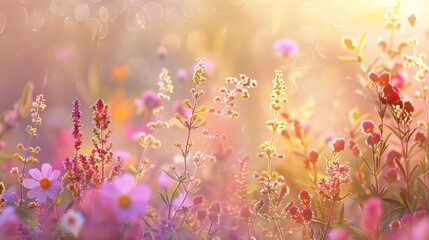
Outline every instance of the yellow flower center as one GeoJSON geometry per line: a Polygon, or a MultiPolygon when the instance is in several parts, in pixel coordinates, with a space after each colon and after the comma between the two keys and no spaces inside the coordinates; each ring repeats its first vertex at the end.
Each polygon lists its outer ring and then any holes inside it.
{"type": "Polygon", "coordinates": [[[119,205],[124,208],[128,207],[131,203],[131,199],[129,195],[124,194],[119,196],[118,201],[119,205]]]}
{"type": "Polygon", "coordinates": [[[44,178],[40,180],[40,187],[44,189],[47,189],[50,185],[50,180],[48,178],[44,178]]]}

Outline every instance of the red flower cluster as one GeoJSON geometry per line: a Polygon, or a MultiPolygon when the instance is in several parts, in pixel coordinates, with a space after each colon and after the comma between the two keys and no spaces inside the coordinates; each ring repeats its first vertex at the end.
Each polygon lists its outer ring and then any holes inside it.
{"type": "Polygon", "coordinates": [[[290,201],[286,206],[284,210],[285,214],[289,214],[290,218],[296,222],[302,224],[310,222],[313,216],[313,212],[311,208],[311,200],[312,196],[307,190],[303,189],[299,194],[300,203],[303,208],[302,212],[299,207],[295,205],[294,201],[290,201]]]}

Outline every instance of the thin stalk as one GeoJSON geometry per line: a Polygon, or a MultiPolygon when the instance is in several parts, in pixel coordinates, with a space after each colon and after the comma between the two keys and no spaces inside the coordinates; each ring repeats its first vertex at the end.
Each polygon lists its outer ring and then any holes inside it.
{"type": "MultiPolygon", "coordinates": [[[[23,182],[25,170],[27,163],[28,156],[29,154],[29,150],[28,150],[32,139],[34,135],[32,134],[31,133],[27,142],[26,149],[27,149],[26,152],[23,162],[23,166],[21,174],[19,178],[20,188],[20,197],[18,205],[19,205],[19,212],[20,218],[22,221],[22,214],[23,198],[23,182]]],[[[35,124],[33,124],[33,129],[35,126],[35,124]]]]}

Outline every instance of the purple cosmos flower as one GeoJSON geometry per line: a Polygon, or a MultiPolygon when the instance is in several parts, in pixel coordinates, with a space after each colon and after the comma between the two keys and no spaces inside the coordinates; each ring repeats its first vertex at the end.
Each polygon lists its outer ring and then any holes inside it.
{"type": "Polygon", "coordinates": [[[59,190],[60,186],[60,182],[58,179],[60,176],[60,171],[56,170],[52,170],[51,164],[46,163],[42,165],[41,172],[39,169],[35,168],[29,170],[29,173],[32,178],[28,178],[23,180],[23,186],[31,190],[27,194],[28,197],[32,199],[36,198],[39,203],[45,203],[48,197],[53,200],[56,196],[59,190]]]}
{"type": "Polygon", "coordinates": [[[290,39],[280,39],[276,41],[274,45],[274,49],[278,52],[277,53],[283,57],[288,57],[296,55],[298,52],[298,47],[295,41],[294,41],[290,39]]]}
{"type": "Polygon", "coordinates": [[[122,176],[118,177],[114,180],[112,184],[105,183],[102,188],[101,197],[114,202],[114,206],[117,213],[119,217],[123,220],[125,220],[135,216],[140,216],[145,214],[147,210],[146,205],[150,195],[150,191],[149,187],[143,184],[135,187],[135,179],[133,175],[129,174],[123,174],[122,176]]]}

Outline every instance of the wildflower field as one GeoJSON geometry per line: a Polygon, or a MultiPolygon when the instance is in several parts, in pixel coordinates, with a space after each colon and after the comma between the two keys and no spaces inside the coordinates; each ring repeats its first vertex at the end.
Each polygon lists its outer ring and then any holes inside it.
{"type": "Polygon", "coordinates": [[[336,240],[429,240],[429,93],[427,55],[429,48],[429,2],[424,0],[95,0],[0,0],[0,240],[19,239],[31,240],[50,239],[234,240],[295,239],[336,240]]]}

